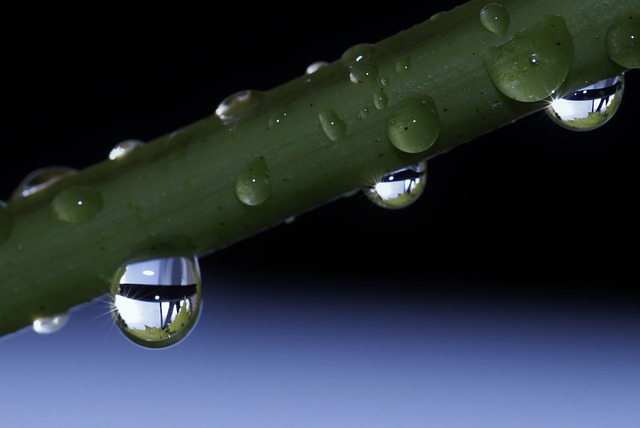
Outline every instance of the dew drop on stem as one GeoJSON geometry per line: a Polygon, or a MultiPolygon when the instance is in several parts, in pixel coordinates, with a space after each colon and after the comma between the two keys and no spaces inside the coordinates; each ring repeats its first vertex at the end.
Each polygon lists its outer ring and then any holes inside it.
{"type": "Polygon", "coordinates": [[[109,159],[112,160],[120,159],[124,157],[135,149],[144,145],[144,142],[136,139],[129,139],[121,142],[115,145],[111,150],[108,156],[109,159]]]}
{"type": "Polygon", "coordinates": [[[271,180],[269,170],[266,162],[263,157],[258,157],[245,166],[236,178],[235,185],[235,192],[238,199],[244,204],[250,206],[256,206],[265,202],[271,194],[271,180]]]}
{"type": "Polygon", "coordinates": [[[10,196],[10,200],[14,200],[22,197],[26,197],[35,193],[65,178],[77,173],[77,170],[69,167],[61,166],[49,166],[34,170],[23,179],[14,190],[10,196]]]}

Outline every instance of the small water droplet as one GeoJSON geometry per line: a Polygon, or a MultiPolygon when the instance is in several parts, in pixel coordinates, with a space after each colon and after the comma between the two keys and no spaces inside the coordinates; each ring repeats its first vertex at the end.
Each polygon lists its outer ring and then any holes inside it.
{"type": "Polygon", "coordinates": [[[409,55],[404,55],[397,59],[395,66],[396,70],[396,72],[401,73],[408,71],[411,67],[411,59],[409,55]]]}
{"type": "Polygon", "coordinates": [[[12,193],[9,199],[12,200],[22,197],[26,197],[55,183],[78,172],[77,170],[72,168],[60,166],[51,166],[34,170],[23,179],[12,193]]]}
{"type": "Polygon", "coordinates": [[[383,85],[381,86],[387,86],[389,83],[389,78],[387,77],[383,77],[380,79],[380,83],[383,85]]]}
{"type": "Polygon", "coordinates": [[[434,144],[438,137],[440,132],[440,125],[435,104],[431,98],[423,95],[422,99],[409,98],[402,101],[396,106],[393,112],[389,117],[387,123],[387,135],[390,141],[395,147],[404,152],[411,153],[417,153],[422,152],[428,149],[434,144]]]}
{"type": "Polygon", "coordinates": [[[276,112],[270,116],[269,121],[269,127],[272,127],[283,124],[286,121],[288,114],[286,111],[278,111],[276,112]]]}
{"type": "Polygon", "coordinates": [[[510,18],[509,12],[507,10],[502,4],[496,3],[490,3],[482,7],[479,18],[482,26],[487,30],[497,35],[502,36],[507,32],[509,26],[510,18]]]}
{"type": "Polygon", "coordinates": [[[113,160],[122,158],[135,149],[144,145],[144,142],[136,139],[129,139],[121,142],[115,145],[111,150],[108,156],[109,160],[113,160]]]}
{"type": "Polygon", "coordinates": [[[374,105],[376,109],[381,110],[385,109],[388,105],[388,99],[383,89],[381,88],[374,94],[373,99],[374,105]]]}
{"type": "Polygon", "coordinates": [[[271,186],[270,175],[266,161],[263,157],[258,157],[248,164],[245,167],[236,178],[235,187],[236,195],[241,202],[249,206],[256,206],[265,202],[268,198],[271,192],[271,186]]]}
{"type": "Polygon", "coordinates": [[[332,141],[336,141],[345,136],[347,131],[347,127],[346,122],[339,118],[337,114],[332,110],[327,109],[320,111],[319,116],[320,126],[328,138],[332,141]]]}
{"type": "Polygon", "coordinates": [[[552,101],[546,109],[547,114],[558,124],[565,128],[575,131],[587,131],[595,129],[603,125],[611,119],[619,107],[624,90],[624,82],[623,75],[603,80],[575,91],[563,97],[552,101]]]}
{"type": "Polygon", "coordinates": [[[0,200],[0,243],[6,240],[9,236],[11,232],[12,228],[12,215],[8,208],[6,202],[0,200]]]}
{"type": "Polygon", "coordinates": [[[352,83],[360,83],[372,81],[376,78],[378,73],[378,69],[376,65],[370,61],[366,60],[364,61],[356,62],[352,64],[349,68],[349,77],[352,83]]]}
{"type": "Polygon", "coordinates": [[[328,65],[328,62],[324,61],[317,61],[312,63],[306,68],[305,73],[306,75],[312,74],[319,70],[319,69],[328,65]]]}
{"type": "Polygon", "coordinates": [[[115,323],[123,334],[134,343],[146,348],[164,348],[174,345],[185,338],[193,329],[198,320],[202,304],[202,288],[199,265],[197,257],[167,257],[131,263],[118,270],[114,278],[111,293],[111,306],[115,323]]]}
{"type": "Polygon", "coordinates": [[[89,187],[75,186],[61,190],[54,198],[51,203],[52,215],[57,219],[72,223],[81,223],[91,219],[102,209],[103,205],[102,194],[98,191],[89,187]]]}
{"type": "Polygon", "coordinates": [[[608,30],[606,38],[606,45],[608,54],[612,60],[621,66],[628,68],[640,68],[640,15],[633,13],[626,15],[623,19],[613,24],[608,30]]]}
{"type": "Polygon", "coordinates": [[[563,18],[558,16],[546,15],[533,25],[518,34],[511,40],[502,46],[490,49],[485,64],[493,83],[503,94],[515,100],[525,102],[535,102],[546,98],[555,92],[565,80],[573,63],[573,41],[563,18]]]}
{"type": "Polygon", "coordinates": [[[234,93],[228,96],[221,101],[215,111],[215,113],[223,122],[228,123],[239,119],[249,111],[251,111],[258,105],[264,94],[260,91],[252,90],[243,90],[234,93]]]}
{"type": "Polygon", "coordinates": [[[386,174],[374,182],[364,190],[366,196],[377,205],[384,208],[397,209],[404,208],[414,203],[424,191],[427,174],[427,168],[426,161],[422,161],[414,165],[396,170],[386,174]]]}
{"type": "Polygon", "coordinates": [[[62,313],[52,316],[39,318],[33,321],[32,326],[35,333],[42,334],[49,334],[54,333],[60,330],[67,322],[69,318],[69,313],[62,313]]]}

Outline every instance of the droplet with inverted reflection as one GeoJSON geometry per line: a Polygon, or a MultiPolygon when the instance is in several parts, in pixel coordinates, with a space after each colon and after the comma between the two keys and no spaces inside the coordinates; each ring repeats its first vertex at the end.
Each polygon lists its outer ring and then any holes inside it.
{"type": "Polygon", "coordinates": [[[111,150],[108,156],[110,160],[113,160],[122,158],[135,149],[139,147],[144,145],[144,142],[136,139],[128,139],[130,140],[125,140],[115,145],[111,150]]]}
{"type": "Polygon", "coordinates": [[[364,190],[365,195],[373,202],[380,207],[395,209],[404,208],[412,204],[421,196],[424,191],[426,180],[427,169],[426,160],[419,163],[387,173],[377,180],[364,190]]]}
{"type": "Polygon", "coordinates": [[[22,197],[26,197],[55,183],[63,179],[76,173],[77,170],[69,167],[59,166],[50,166],[37,169],[28,174],[19,184],[12,193],[9,200],[13,200],[22,197]]]}
{"type": "Polygon", "coordinates": [[[148,348],[165,348],[181,341],[192,331],[199,317],[202,303],[202,289],[199,266],[197,257],[167,257],[131,263],[122,268],[116,273],[111,292],[112,313],[116,324],[126,337],[136,344],[148,348]]]}
{"type": "Polygon", "coordinates": [[[595,129],[608,122],[619,108],[624,90],[624,79],[621,75],[613,78],[606,79],[580,89],[565,96],[552,101],[546,109],[547,114],[551,117],[554,122],[565,128],[575,131],[587,131],[595,129]]]}
{"type": "Polygon", "coordinates": [[[52,316],[44,317],[33,320],[32,327],[34,331],[39,334],[50,334],[59,331],[67,322],[69,317],[69,313],[63,313],[52,316]]]}

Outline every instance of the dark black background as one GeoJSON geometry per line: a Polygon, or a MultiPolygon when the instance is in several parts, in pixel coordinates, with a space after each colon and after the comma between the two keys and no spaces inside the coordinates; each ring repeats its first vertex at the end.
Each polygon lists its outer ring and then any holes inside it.
{"type": "MultiPolygon", "coordinates": [[[[626,89],[620,110],[605,127],[586,133],[574,133],[555,126],[543,113],[529,116],[430,161],[427,188],[420,200],[406,210],[390,211],[375,207],[362,197],[345,198],[300,216],[294,222],[273,229],[202,259],[204,269],[240,269],[327,277],[326,287],[313,293],[368,295],[427,295],[431,293],[454,293],[475,298],[508,299],[537,303],[562,302],[636,304],[634,287],[637,270],[639,154],[636,122],[640,75],[634,70],[626,75],[626,89]],[[351,289],[332,288],[331,276],[353,277],[351,289]],[[386,286],[369,287],[368,278],[386,278],[386,286]]],[[[269,89],[304,73],[306,65],[318,60],[332,61],[355,43],[376,42],[462,2],[397,3],[386,8],[367,4],[227,5],[224,11],[178,4],[165,9],[157,4],[142,13],[123,6],[105,6],[90,10],[42,10],[36,15],[25,9],[4,17],[16,25],[2,29],[2,100],[4,112],[0,121],[4,153],[0,156],[1,198],[6,200],[19,181],[34,168],[58,164],[80,169],[105,159],[112,146],[128,137],[147,141],[212,114],[220,100],[239,89],[269,89]]],[[[265,284],[246,285],[246,293],[265,284]]]]}

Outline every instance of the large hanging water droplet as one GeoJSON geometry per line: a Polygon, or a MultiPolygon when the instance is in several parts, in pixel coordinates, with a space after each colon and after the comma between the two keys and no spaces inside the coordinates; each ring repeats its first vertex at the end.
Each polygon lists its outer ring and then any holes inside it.
{"type": "Polygon", "coordinates": [[[556,91],[565,80],[573,63],[573,45],[572,38],[562,17],[547,15],[531,27],[519,33],[510,41],[498,48],[491,48],[485,62],[488,72],[493,83],[503,94],[517,101],[528,102],[539,101],[546,98],[556,91]]]}
{"type": "Polygon", "coordinates": [[[269,170],[266,162],[263,157],[258,157],[247,165],[245,167],[236,178],[235,187],[236,195],[241,202],[249,206],[256,206],[265,202],[268,198],[271,192],[271,183],[269,170]]]}
{"type": "Polygon", "coordinates": [[[574,131],[587,131],[595,129],[603,125],[611,119],[619,107],[624,90],[624,79],[622,75],[614,78],[606,79],[573,92],[561,98],[555,100],[547,107],[546,112],[557,124],[574,131]]]}
{"type": "Polygon", "coordinates": [[[261,91],[249,90],[242,90],[228,96],[221,101],[215,111],[215,113],[223,122],[228,123],[239,119],[249,111],[252,111],[259,103],[263,97],[263,93],[261,91]]]}
{"type": "Polygon", "coordinates": [[[26,197],[55,183],[78,172],[77,170],[72,168],[61,166],[50,166],[37,169],[28,174],[19,184],[10,196],[10,201],[21,197],[26,197]]]}
{"type": "Polygon", "coordinates": [[[429,96],[424,96],[420,99],[406,99],[397,104],[393,112],[389,117],[387,123],[387,135],[391,143],[400,150],[407,153],[419,153],[428,149],[434,144],[438,137],[440,132],[440,124],[434,102],[429,96]]]}
{"type": "Polygon", "coordinates": [[[108,156],[110,160],[113,160],[122,158],[135,149],[144,145],[144,142],[136,139],[130,139],[121,142],[115,145],[111,150],[108,156]]]}
{"type": "Polygon", "coordinates": [[[165,348],[181,341],[192,331],[199,317],[202,303],[202,287],[198,259],[194,257],[167,257],[137,262],[128,264],[117,272],[112,286],[111,295],[112,313],[116,324],[128,339],[137,344],[147,348],[165,348]]]}
{"type": "Polygon", "coordinates": [[[102,193],[90,187],[75,186],[61,190],[54,198],[51,203],[52,215],[57,219],[72,223],[81,223],[91,219],[102,209],[103,205],[102,193]]]}
{"type": "Polygon", "coordinates": [[[479,18],[482,26],[487,30],[500,36],[504,35],[508,29],[510,21],[510,17],[509,13],[505,7],[498,3],[490,3],[482,7],[479,18]]]}
{"type": "Polygon", "coordinates": [[[11,232],[12,226],[12,215],[8,208],[6,202],[0,200],[0,243],[1,243],[8,238],[11,232]]]}
{"type": "Polygon", "coordinates": [[[318,117],[320,122],[320,125],[326,136],[332,141],[336,141],[345,136],[347,131],[347,126],[346,122],[339,118],[337,114],[332,110],[327,109],[320,112],[318,117]]]}
{"type": "Polygon", "coordinates": [[[427,166],[426,161],[422,161],[414,165],[396,170],[386,174],[374,182],[364,190],[365,195],[378,206],[393,209],[397,209],[404,208],[414,203],[422,194],[425,188],[427,172],[427,166]]]}
{"type": "Polygon", "coordinates": [[[632,68],[640,68],[640,15],[631,12],[622,19],[611,26],[608,30],[606,40],[606,45],[608,54],[612,60],[623,67],[632,68]]]}
{"type": "Polygon", "coordinates": [[[54,333],[60,330],[67,322],[69,318],[69,313],[62,313],[53,316],[43,317],[37,319],[33,321],[32,326],[35,333],[42,334],[49,334],[54,333]]]}

